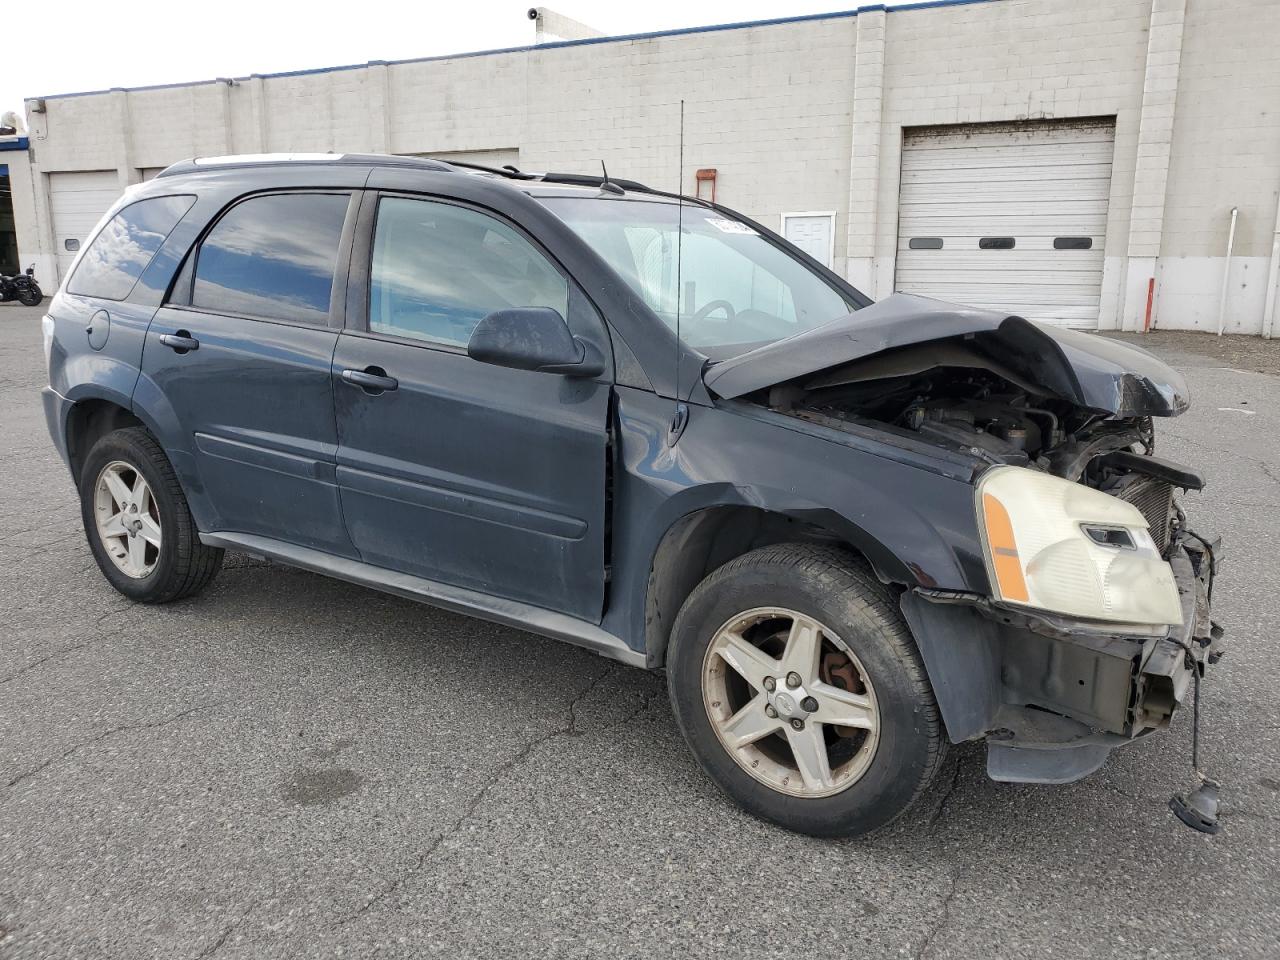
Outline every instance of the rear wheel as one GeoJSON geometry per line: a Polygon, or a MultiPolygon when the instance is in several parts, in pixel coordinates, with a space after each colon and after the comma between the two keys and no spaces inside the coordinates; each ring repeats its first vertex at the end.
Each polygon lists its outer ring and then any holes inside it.
{"type": "Polygon", "coordinates": [[[21,304],[29,307],[39,305],[43,298],[42,292],[37,288],[30,286],[24,286],[18,290],[17,298],[21,304]]]}
{"type": "Polygon", "coordinates": [[[678,723],[701,765],[722,789],[752,813],[793,830],[825,837],[863,834],[884,826],[906,810],[931,782],[943,758],[945,739],[936,705],[918,653],[894,596],[864,564],[835,549],[803,544],[763,547],[718,569],[693,591],[676,620],[668,663],[668,680],[678,723]]]}
{"type": "Polygon", "coordinates": [[[86,458],[80,481],[82,517],[90,547],[104,576],[119,592],[141,603],[165,603],[198,592],[213,579],[221,565],[224,551],[202,545],[175,472],[158,444],[143,427],[132,427],[112,432],[96,442],[86,458]]]}

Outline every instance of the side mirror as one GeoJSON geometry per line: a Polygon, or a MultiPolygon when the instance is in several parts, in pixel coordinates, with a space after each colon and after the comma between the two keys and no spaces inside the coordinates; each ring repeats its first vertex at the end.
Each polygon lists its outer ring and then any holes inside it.
{"type": "Polygon", "coordinates": [[[516,369],[562,374],[573,377],[595,377],[604,371],[604,360],[596,348],[574,336],[563,317],[554,309],[542,307],[527,307],[498,310],[483,318],[472,332],[467,345],[467,355],[478,361],[516,369]]]}

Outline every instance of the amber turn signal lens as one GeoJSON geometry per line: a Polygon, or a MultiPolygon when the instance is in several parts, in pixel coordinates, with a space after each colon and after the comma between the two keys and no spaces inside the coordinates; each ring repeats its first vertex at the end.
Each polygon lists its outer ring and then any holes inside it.
{"type": "Polygon", "coordinates": [[[987,539],[1000,597],[1008,601],[1027,602],[1029,597],[1009,515],[1002,503],[987,492],[983,497],[984,520],[987,539]]]}

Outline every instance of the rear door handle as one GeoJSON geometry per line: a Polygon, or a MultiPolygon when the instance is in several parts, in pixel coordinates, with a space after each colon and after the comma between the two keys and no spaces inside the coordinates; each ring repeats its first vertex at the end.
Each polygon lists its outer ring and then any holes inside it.
{"type": "Polygon", "coordinates": [[[187,331],[181,330],[174,334],[163,334],[159,336],[160,343],[180,354],[199,349],[199,341],[191,336],[187,331]]]}
{"type": "Polygon", "coordinates": [[[385,370],[376,366],[370,366],[362,370],[350,369],[345,369],[340,373],[344,382],[359,387],[371,395],[377,395],[386,391],[395,391],[398,387],[398,380],[386,374],[385,370]]]}

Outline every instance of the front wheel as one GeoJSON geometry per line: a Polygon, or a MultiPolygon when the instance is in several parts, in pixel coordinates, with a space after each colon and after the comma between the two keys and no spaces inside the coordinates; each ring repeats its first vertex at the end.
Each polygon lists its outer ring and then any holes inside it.
{"type": "Polygon", "coordinates": [[[24,286],[18,290],[17,298],[22,305],[30,307],[39,305],[43,299],[42,291],[33,284],[24,286]]]}
{"type": "Polygon", "coordinates": [[[202,545],[179,481],[161,447],[144,427],[131,427],[112,432],[96,442],[85,459],[80,482],[82,517],[91,550],[105,578],[122,594],[142,603],[165,603],[198,592],[212,580],[221,566],[223,550],[202,545]]]}
{"type": "Polygon", "coordinates": [[[677,722],[701,766],[726,793],[755,815],[795,831],[818,836],[849,836],[869,833],[898,817],[925,791],[943,761],[946,740],[935,701],[918,652],[893,595],[861,561],[833,548],[804,544],[782,544],[753,551],[716,570],[694,590],[677,616],[668,661],[668,682],[677,722]]]}

